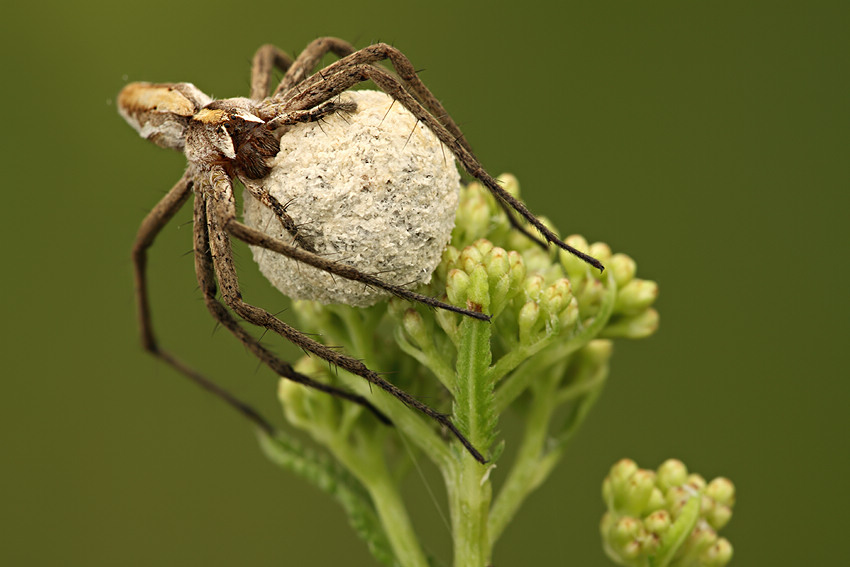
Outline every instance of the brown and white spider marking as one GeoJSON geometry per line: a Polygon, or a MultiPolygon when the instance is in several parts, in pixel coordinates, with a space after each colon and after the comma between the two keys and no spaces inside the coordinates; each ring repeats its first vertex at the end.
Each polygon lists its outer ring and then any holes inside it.
{"type": "Polygon", "coordinates": [[[142,222],[133,249],[137,301],[143,347],[206,389],[214,393],[271,434],[274,428],[257,412],[160,347],[153,333],[146,277],[146,253],[157,235],[187,200],[194,193],[194,249],[197,278],[207,307],[215,319],[279,376],[365,406],[384,422],[389,420],[365,398],[298,373],[244,330],[231,312],[246,321],[281,335],[302,349],[369,381],[447,428],[479,462],[486,461],[447,417],[391,384],[360,361],[317,342],[260,308],[243,301],[231,251],[231,237],[333,274],[383,290],[397,296],[486,321],[490,317],[474,310],[462,309],[416,293],[316,253],[310,241],[302,236],[283,205],[259,183],[271,170],[270,162],[279,151],[281,136],[288,126],[319,120],[333,113],[353,111],[353,103],[341,101],[337,95],[368,79],[408,110],[446,146],[469,174],[484,184],[505,210],[515,227],[544,247],[551,244],[571,252],[601,270],[600,262],[566,245],[482,168],[454,121],[418,77],[409,60],[395,48],[379,43],[357,51],[348,43],[336,38],[315,39],[295,60],[274,46],[261,46],[253,60],[250,98],[213,100],[189,83],[160,84],[130,83],[120,92],[117,105],[122,116],[143,136],[158,145],[184,152],[189,164],[185,174],[142,222]],[[237,220],[232,180],[239,179],[254,198],[274,213],[293,243],[273,238],[237,220]],[[310,74],[328,51],[341,58],[315,74],[310,74]],[[539,231],[544,240],[539,240],[516,221],[514,211],[539,231]],[[286,73],[269,97],[269,90],[274,67],[286,73]],[[376,64],[386,59],[392,64],[395,74],[376,64]]]}

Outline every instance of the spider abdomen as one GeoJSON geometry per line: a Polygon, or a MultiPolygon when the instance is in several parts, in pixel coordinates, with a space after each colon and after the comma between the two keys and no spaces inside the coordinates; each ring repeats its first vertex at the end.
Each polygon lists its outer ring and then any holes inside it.
{"type": "MultiPolygon", "coordinates": [[[[286,206],[286,211],[298,227],[298,233],[315,246],[317,253],[379,277],[386,282],[411,287],[428,282],[450,238],[459,191],[459,175],[451,153],[444,150],[432,132],[418,124],[415,117],[382,92],[356,91],[342,95],[356,103],[356,112],[331,114],[321,121],[294,125],[280,138],[280,148],[268,177],[261,181],[264,189],[286,206]]],[[[370,305],[385,297],[385,293],[296,262],[262,248],[252,249],[262,272],[276,287],[289,297],[364,306],[370,305]]],[[[292,236],[284,231],[272,212],[245,192],[245,222],[277,238],[292,242],[292,236]]]]}

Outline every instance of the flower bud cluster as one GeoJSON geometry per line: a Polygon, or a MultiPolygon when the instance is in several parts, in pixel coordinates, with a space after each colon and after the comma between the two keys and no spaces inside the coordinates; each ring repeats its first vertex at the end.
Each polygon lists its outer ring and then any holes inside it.
{"type": "Polygon", "coordinates": [[[603,483],[602,493],[608,509],[603,517],[600,527],[605,551],[617,564],[636,567],[649,566],[670,566],[719,567],[727,564],[732,556],[731,543],[716,534],[730,520],[735,499],[734,486],[727,478],[719,477],[708,483],[699,474],[689,474],[682,461],[672,459],[665,462],[655,471],[640,469],[633,460],[623,459],[614,465],[603,483]]]}
{"type": "MultiPolygon", "coordinates": [[[[652,306],[658,294],[658,285],[653,281],[636,278],[636,262],[627,255],[613,252],[607,244],[600,242],[590,244],[578,234],[565,238],[567,244],[600,260],[606,267],[606,273],[601,273],[577,257],[565,251],[545,250],[511,226],[507,216],[486,188],[476,181],[461,188],[460,204],[451,246],[447,250],[437,271],[437,285],[444,281],[452,292],[459,288],[466,289],[466,277],[456,274],[449,280],[446,270],[462,268],[471,276],[468,270],[471,260],[479,256],[468,247],[484,253],[488,247],[520,256],[527,275],[522,283],[522,293],[514,294],[511,304],[516,325],[509,324],[504,318],[496,321],[501,331],[516,332],[514,337],[507,337],[510,342],[530,343],[541,338],[541,333],[565,336],[582,327],[582,321],[588,321],[600,313],[611,281],[617,287],[616,299],[605,327],[598,336],[608,338],[643,338],[653,333],[658,327],[658,313],[652,306]]],[[[513,175],[503,174],[500,178],[505,189],[514,196],[519,196],[519,183],[513,175]]],[[[450,294],[448,299],[459,306],[468,298],[450,294]]],[[[548,227],[558,232],[545,218],[540,218],[548,227]]],[[[501,309],[491,309],[489,313],[496,315],[501,309]]],[[[511,259],[511,267],[518,261],[511,259]]]]}

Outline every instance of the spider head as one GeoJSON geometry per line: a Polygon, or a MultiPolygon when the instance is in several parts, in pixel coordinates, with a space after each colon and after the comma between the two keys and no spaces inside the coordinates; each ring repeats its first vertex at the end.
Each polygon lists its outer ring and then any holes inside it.
{"type": "Polygon", "coordinates": [[[192,117],[202,108],[212,102],[211,98],[189,83],[159,84],[137,82],[126,85],[119,94],[117,104],[119,112],[132,127],[143,137],[162,147],[184,151],[186,131],[192,117]]]}
{"type": "Polygon", "coordinates": [[[255,103],[249,99],[240,98],[213,101],[194,114],[189,121],[186,133],[185,154],[191,163],[222,163],[234,165],[239,172],[253,179],[265,176],[268,172],[267,160],[278,152],[279,144],[278,139],[266,126],[266,122],[256,115],[255,103]]]}

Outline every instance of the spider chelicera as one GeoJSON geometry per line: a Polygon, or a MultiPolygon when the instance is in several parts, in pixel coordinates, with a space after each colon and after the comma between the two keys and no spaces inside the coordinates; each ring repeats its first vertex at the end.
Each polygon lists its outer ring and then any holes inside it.
{"type": "Polygon", "coordinates": [[[234,264],[230,238],[234,238],[325,271],[382,290],[399,297],[486,321],[490,317],[473,309],[463,309],[414,292],[318,254],[281,203],[258,182],[270,174],[270,161],[279,151],[281,134],[289,125],[317,121],[334,113],[353,111],[353,105],[338,98],[341,93],[362,82],[370,81],[408,110],[448,148],[465,170],[491,191],[516,228],[545,247],[550,244],[568,251],[601,270],[600,262],[564,243],[484,170],[453,120],[417,75],[409,60],[396,48],[380,43],[356,51],[349,43],[335,38],[318,38],[294,60],[272,44],[259,48],[253,60],[250,98],[213,100],[189,83],[158,84],[130,83],[118,96],[118,111],[141,135],[160,146],[184,152],[189,163],[186,173],[145,218],[139,229],[132,252],[141,336],[144,348],[232,406],[268,433],[275,431],[268,421],[247,405],[158,345],[153,331],[146,276],[147,251],[160,231],[194,194],[194,254],[197,279],[207,307],[215,319],[279,376],[365,406],[386,424],[390,421],[364,397],[296,372],[239,325],[237,317],[278,334],[308,352],[368,381],[446,427],[480,463],[486,460],[447,417],[392,384],[358,360],[313,340],[263,309],[243,301],[234,264]],[[290,244],[238,221],[232,180],[239,179],[250,194],[273,213],[291,239],[290,244]],[[341,59],[311,75],[323,56],[330,52],[341,59]],[[541,233],[542,240],[530,233],[515,217],[515,212],[541,233]],[[286,74],[269,97],[275,67],[286,74]],[[376,64],[387,59],[393,66],[395,74],[376,64]]]}

